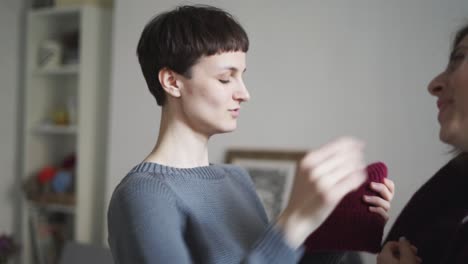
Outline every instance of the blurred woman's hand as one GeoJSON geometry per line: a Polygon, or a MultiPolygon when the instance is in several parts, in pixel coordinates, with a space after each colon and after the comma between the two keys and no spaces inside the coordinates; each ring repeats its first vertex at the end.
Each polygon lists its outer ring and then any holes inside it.
{"type": "Polygon", "coordinates": [[[421,258],[417,257],[417,248],[410,243],[409,241],[404,238],[400,238],[399,242],[393,241],[387,242],[384,246],[382,250],[377,257],[377,264],[418,264],[422,262],[421,258]]]}
{"type": "Polygon", "coordinates": [[[359,187],[366,179],[365,165],[363,152],[364,144],[356,139],[350,138],[340,138],[317,149],[309,152],[300,162],[297,175],[295,178],[290,197],[289,203],[278,219],[277,226],[282,230],[286,240],[291,247],[298,248],[312,232],[316,230],[326,219],[345,195],[359,187]]]}

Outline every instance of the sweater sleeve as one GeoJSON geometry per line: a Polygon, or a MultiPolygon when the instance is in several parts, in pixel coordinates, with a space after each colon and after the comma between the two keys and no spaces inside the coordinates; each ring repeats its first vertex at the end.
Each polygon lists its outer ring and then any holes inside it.
{"type": "MultiPolygon", "coordinates": [[[[290,263],[298,263],[303,253],[303,250],[302,246],[299,250],[294,250],[287,245],[282,234],[272,226],[269,226],[260,238],[256,242],[250,252],[246,255],[244,259],[241,263],[246,264],[263,264],[269,263],[273,264],[290,263]]],[[[323,262],[318,264],[324,264],[323,262]]]]}
{"type": "MultiPolygon", "coordinates": [[[[146,182],[136,193],[135,188],[119,188],[114,192],[108,212],[109,243],[115,264],[154,263],[175,263],[182,264],[193,263],[191,252],[193,253],[184,237],[185,207],[181,206],[169,187],[162,183],[152,184],[151,189],[146,182]]],[[[268,226],[250,249],[240,258],[230,263],[256,264],[297,263],[302,255],[302,250],[294,250],[287,245],[281,233],[272,226],[268,226]]]]}

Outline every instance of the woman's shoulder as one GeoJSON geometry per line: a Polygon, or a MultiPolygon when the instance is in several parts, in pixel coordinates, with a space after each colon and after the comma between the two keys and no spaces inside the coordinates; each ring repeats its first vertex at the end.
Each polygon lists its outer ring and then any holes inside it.
{"type": "Polygon", "coordinates": [[[231,178],[237,179],[239,181],[246,182],[250,184],[251,179],[247,170],[244,168],[240,166],[232,164],[221,164],[220,166],[222,167],[227,174],[231,176],[231,178]]]}
{"type": "Polygon", "coordinates": [[[163,198],[166,200],[174,200],[175,196],[166,181],[166,179],[163,174],[151,173],[132,169],[120,182],[113,191],[111,202],[119,201],[126,200],[124,201],[143,200],[153,200],[163,198]]]}
{"type": "Polygon", "coordinates": [[[218,166],[221,166],[224,170],[228,172],[232,172],[237,174],[241,174],[245,176],[248,176],[248,173],[246,169],[240,166],[233,164],[221,164],[218,166]]]}
{"type": "Polygon", "coordinates": [[[178,198],[165,181],[164,175],[159,175],[152,173],[137,171],[130,171],[121,181],[114,190],[109,203],[107,214],[109,233],[109,239],[114,239],[122,234],[135,233],[139,232],[140,235],[153,232],[160,231],[159,223],[163,221],[169,221],[176,222],[187,214],[185,208],[181,204],[178,198]]]}
{"type": "Polygon", "coordinates": [[[230,177],[230,179],[245,187],[246,187],[250,190],[255,192],[255,185],[248,171],[244,168],[240,166],[231,164],[223,164],[222,166],[230,177]]]}
{"type": "Polygon", "coordinates": [[[433,186],[437,186],[441,184],[449,184],[453,186],[455,184],[462,184],[462,182],[467,182],[468,180],[466,176],[468,173],[468,153],[461,153],[451,159],[436,172],[428,181],[423,187],[427,185],[433,186]]]}

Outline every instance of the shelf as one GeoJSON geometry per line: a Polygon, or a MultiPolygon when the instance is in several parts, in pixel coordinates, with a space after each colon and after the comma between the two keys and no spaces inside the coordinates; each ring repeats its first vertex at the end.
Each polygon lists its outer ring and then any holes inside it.
{"type": "Polygon", "coordinates": [[[43,69],[36,69],[34,73],[37,75],[69,75],[78,74],[79,72],[79,65],[77,64],[73,64],[75,65],[68,65],[55,68],[43,69]]]}
{"type": "Polygon", "coordinates": [[[21,239],[23,247],[21,251],[21,263],[35,263],[34,245],[29,241],[34,240],[35,228],[30,219],[38,215],[42,218],[67,218],[67,230],[73,239],[85,243],[102,243],[100,230],[102,209],[104,202],[101,198],[105,183],[101,178],[105,173],[106,146],[94,142],[104,142],[107,136],[108,104],[110,65],[110,46],[112,27],[112,10],[90,5],[75,6],[47,7],[27,11],[25,45],[25,78],[22,106],[24,113],[21,135],[22,144],[21,157],[21,177],[25,184],[32,180],[33,184],[24,190],[26,198],[22,201],[21,212],[21,239]],[[73,172],[73,186],[71,195],[53,193],[51,189],[38,187],[34,176],[45,166],[61,166],[60,160],[72,153],[76,156],[76,163],[73,172]],[[62,44],[62,53],[59,60],[41,64],[41,48],[47,48],[46,41],[55,41],[62,44]],[[65,125],[58,125],[53,121],[58,121],[65,125]],[[75,42],[78,31],[78,43],[75,42]],[[41,192],[51,191],[46,194],[41,192]]]}
{"type": "Polygon", "coordinates": [[[68,214],[75,214],[75,206],[71,205],[66,205],[51,203],[34,202],[30,201],[30,205],[35,208],[43,209],[50,212],[56,212],[68,214]]]}
{"type": "Polygon", "coordinates": [[[45,124],[41,124],[34,129],[35,132],[41,134],[45,134],[66,135],[73,135],[77,134],[77,126],[75,125],[67,125],[69,126],[61,125],[45,124]]]}
{"type": "Polygon", "coordinates": [[[27,200],[30,206],[52,212],[60,212],[70,214],[75,214],[75,209],[76,199],[74,194],[64,193],[56,194],[58,193],[50,193],[48,194],[37,195],[35,196],[31,195],[27,195],[27,200]]]}
{"type": "Polygon", "coordinates": [[[69,15],[74,13],[78,14],[80,12],[81,8],[80,6],[64,6],[62,7],[47,7],[35,9],[30,11],[29,14],[33,16],[39,16],[43,17],[54,16],[69,15]]]}

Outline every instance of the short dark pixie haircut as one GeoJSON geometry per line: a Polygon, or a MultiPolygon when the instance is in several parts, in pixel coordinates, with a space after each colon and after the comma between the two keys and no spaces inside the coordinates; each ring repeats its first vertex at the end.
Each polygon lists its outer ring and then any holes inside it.
{"type": "Polygon", "coordinates": [[[215,55],[223,52],[240,51],[247,52],[249,47],[249,40],[245,31],[232,15],[218,8],[205,5],[194,5],[192,6],[180,6],[171,11],[165,12],[154,17],[145,27],[140,38],[137,49],[137,54],[140,65],[150,91],[160,106],[164,105],[166,101],[166,95],[158,79],[159,71],[165,67],[187,78],[191,77],[191,67],[196,64],[201,57],[215,55]]]}

